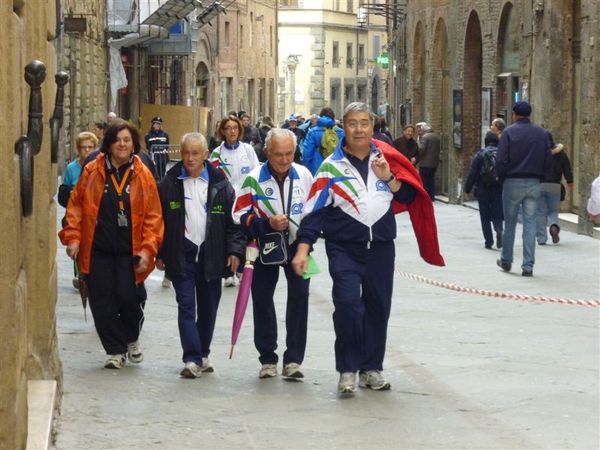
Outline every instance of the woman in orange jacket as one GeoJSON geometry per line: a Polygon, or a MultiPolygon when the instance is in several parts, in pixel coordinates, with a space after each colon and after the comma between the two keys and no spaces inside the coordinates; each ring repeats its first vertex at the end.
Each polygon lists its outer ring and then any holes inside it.
{"type": "Polygon", "coordinates": [[[143,319],[143,308],[146,298],[143,282],[154,268],[154,259],[162,242],[164,229],[160,201],[155,180],[136,154],[140,150],[138,130],[126,122],[120,121],[110,126],[105,134],[100,154],[97,159],[85,166],[78,183],[71,193],[66,213],[66,224],[59,234],[62,243],[67,246],[67,254],[77,261],[79,272],[87,281],[90,306],[99,337],[109,357],[105,364],[106,368],[119,369],[123,367],[127,356],[132,363],[140,363],[143,357],[138,340],[143,319]]]}

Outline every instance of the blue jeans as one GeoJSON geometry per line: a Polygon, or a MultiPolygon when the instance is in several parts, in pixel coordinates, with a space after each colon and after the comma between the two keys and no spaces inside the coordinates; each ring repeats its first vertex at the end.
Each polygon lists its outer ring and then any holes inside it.
{"type": "Polygon", "coordinates": [[[560,184],[556,183],[541,183],[541,193],[537,209],[537,227],[536,234],[537,242],[541,244],[546,243],[548,239],[547,229],[548,226],[559,225],[560,188],[560,184]]]}
{"type": "Polygon", "coordinates": [[[522,235],[523,243],[523,254],[522,269],[531,271],[535,262],[536,216],[537,206],[541,191],[540,186],[540,181],[536,178],[507,178],[503,184],[503,207],[505,226],[503,244],[501,258],[502,262],[509,263],[513,263],[513,253],[518,212],[521,207],[523,218],[523,231],[522,235]]]}

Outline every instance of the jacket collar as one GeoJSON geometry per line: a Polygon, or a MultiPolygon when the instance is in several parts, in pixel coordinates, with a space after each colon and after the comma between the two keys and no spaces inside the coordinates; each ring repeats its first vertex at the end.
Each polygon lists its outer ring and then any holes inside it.
{"type": "MultiPolygon", "coordinates": [[[[208,182],[209,180],[208,164],[206,160],[204,164],[204,168],[202,171],[199,176],[199,178],[204,180],[208,182]]],[[[188,178],[191,178],[188,174],[185,167],[182,162],[179,175],[177,178],[180,180],[184,180],[188,178]]]]}
{"type": "MultiPolygon", "coordinates": [[[[258,182],[261,183],[266,181],[272,178],[275,179],[269,168],[269,165],[266,161],[261,167],[258,182]]],[[[293,163],[289,170],[288,176],[295,180],[299,179],[299,175],[295,168],[293,163]]]]}
{"type": "MultiPolygon", "coordinates": [[[[339,161],[345,158],[346,158],[345,153],[343,149],[345,145],[345,137],[339,141],[338,145],[332,154],[331,157],[332,160],[339,161]]],[[[370,146],[370,153],[378,153],[379,151],[378,147],[375,145],[373,141],[371,141],[370,146]]]]}

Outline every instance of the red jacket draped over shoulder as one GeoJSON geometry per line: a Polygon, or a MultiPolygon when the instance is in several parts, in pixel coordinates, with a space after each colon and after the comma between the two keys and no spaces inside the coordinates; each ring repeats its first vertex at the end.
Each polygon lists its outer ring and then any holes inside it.
{"type": "Polygon", "coordinates": [[[389,165],[392,172],[397,179],[414,187],[417,192],[415,199],[409,204],[404,204],[394,201],[392,205],[395,214],[408,210],[421,257],[430,264],[440,266],[445,266],[444,259],[440,252],[437,229],[432,201],[423,187],[421,179],[416,169],[405,156],[387,143],[374,139],[373,143],[381,150],[389,165]]]}
{"type": "MultiPolygon", "coordinates": [[[[100,154],[96,159],[85,166],[78,182],[71,193],[66,212],[66,224],[59,234],[60,239],[63,244],[79,243],[80,248],[77,258],[79,272],[83,274],[89,274],[92,247],[98,214],[106,181],[105,160],[105,154],[100,154]]],[[[135,274],[137,284],[141,284],[154,269],[154,259],[163,240],[164,226],[161,206],[155,179],[151,173],[144,165],[138,156],[134,156],[129,192],[131,215],[133,256],[138,254],[142,251],[149,255],[150,260],[147,272],[135,274]]]]}

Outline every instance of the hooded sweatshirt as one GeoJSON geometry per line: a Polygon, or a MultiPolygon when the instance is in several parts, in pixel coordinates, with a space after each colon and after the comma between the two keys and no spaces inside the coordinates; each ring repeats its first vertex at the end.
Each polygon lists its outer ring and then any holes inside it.
{"type": "Polygon", "coordinates": [[[321,142],[325,128],[333,128],[338,136],[340,143],[344,136],[344,132],[342,128],[337,127],[334,120],[327,116],[321,116],[314,127],[310,128],[302,144],[302,162],[304,166],[308,168],[313,176],[325,158],[321,155],[321,142]]]}

